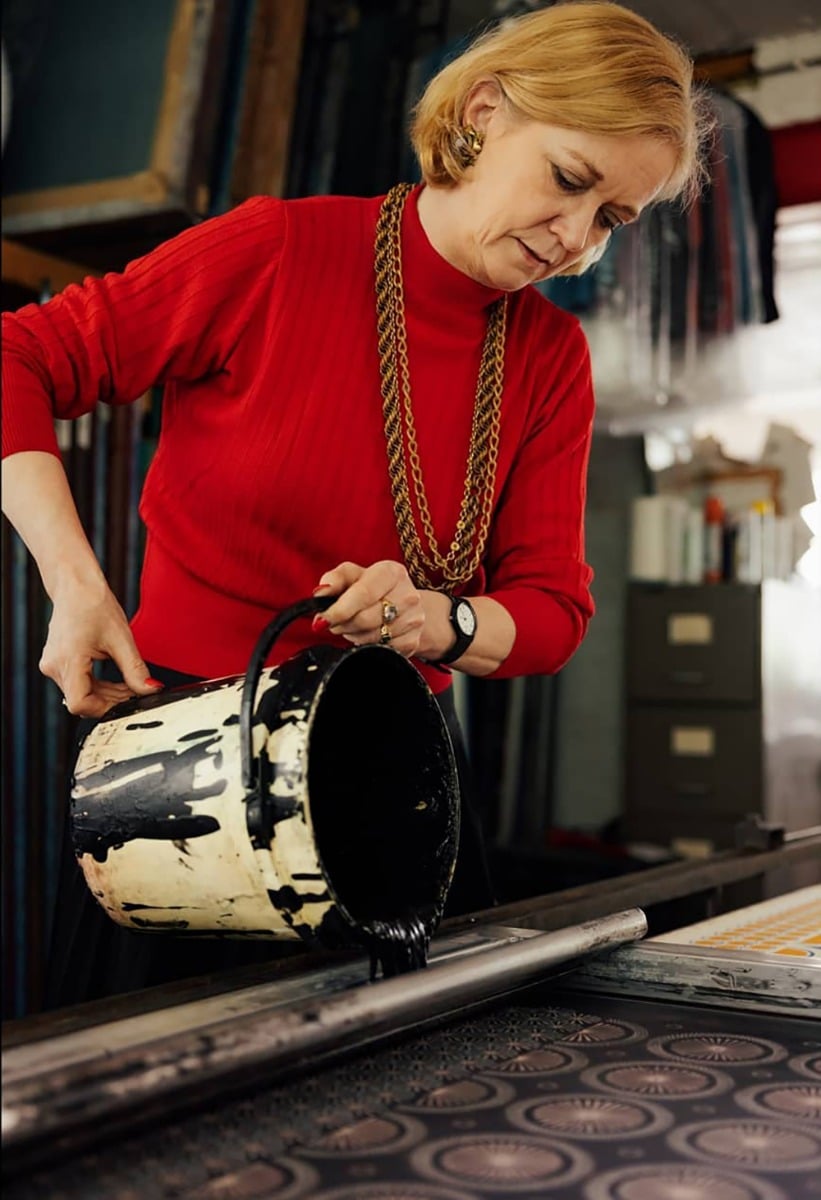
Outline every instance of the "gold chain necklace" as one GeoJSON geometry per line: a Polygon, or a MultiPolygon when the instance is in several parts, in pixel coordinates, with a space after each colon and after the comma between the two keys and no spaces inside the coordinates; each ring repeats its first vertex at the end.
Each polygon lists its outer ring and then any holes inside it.
{"type": "Polygon", "coordinates": [[[497,465],[507,317],[507,295],[492,304],[479,369],[463,496],[454,536],[446,556],[441,553],[434,530],[422,475],[410,391],[401,250],[401,222],[404,205],[413,185],[401,183],[392,188],[383,201],[376,229],[375,254],[377,322],[381,386],[389,471],[397,529],[408,572],[416,588],[437,589],[428,572],[439,572],[451,589],[468,581],[479,567],[488,537],[497,465]],[[414,520],[408,478],[408,462],[416,505],[429,549],[424,548],[414,520]]]}

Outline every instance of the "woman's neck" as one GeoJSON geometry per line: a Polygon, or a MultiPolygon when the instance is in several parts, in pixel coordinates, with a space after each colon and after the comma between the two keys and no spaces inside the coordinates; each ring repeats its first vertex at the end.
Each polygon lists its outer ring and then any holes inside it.
{"type": "MultiPolygon", "coordinates": [[[[422,306],[429,313],[440,312],[443,320],[456,309],[481,313],[504,293],[489,285],[469,268],[463,231],[457,219],[449,189],[421,186],[410,193],[403,216],[403,278],[407,297],[422,306]]],[[[460,195],[457,209],[463,213],[463,199],[460,195]]]]}
{"type": "Polygon", "coordinates": [[[454,209],[461,203],[461,197],[457,198],[456,189],[434,187],[426,183],[419,193],[417,201],[417,210],[420,223],[425,234],[434,250],[453,267],[471,278],[475,278],[467,267],[464,252],[460,253],[458,238],[453,235],[458,226],[454,209]]]}

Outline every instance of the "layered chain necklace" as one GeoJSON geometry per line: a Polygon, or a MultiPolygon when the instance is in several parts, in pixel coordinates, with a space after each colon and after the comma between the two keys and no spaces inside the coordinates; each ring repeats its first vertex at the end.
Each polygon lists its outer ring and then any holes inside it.
{"type": "Polygon", "coordinates": [[[408,572],[416,588],[435,590],[442,585],[431,578],[437,572],[450,589],[467,582],[477,570],[484,554],[489,529],[497,465],[507,316],[507,295],[496,301],[491,307],[478,377],[463,495],[455,532],[447,554],[442,554],[435,534],[423,480],[410,392],[401,248],[401,220],[405,203],[413,185],[401,183],[390,190],[382,204],[376,229],[375,260],[378,343],[382,399],[390,481],[398,534],[408,572]],[[408,466],[417,510],[427,544],[423,545],[414,517],[411,501],[408,466]]]}

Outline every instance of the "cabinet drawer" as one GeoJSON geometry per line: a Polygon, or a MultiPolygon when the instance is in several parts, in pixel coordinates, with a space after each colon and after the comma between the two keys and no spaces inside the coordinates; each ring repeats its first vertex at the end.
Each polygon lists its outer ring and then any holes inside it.
{"type": "Polygon", "coordinates": [[[667,708],[631,708],[627,723],[625,812],[631,813],[636,810],[663,813],[670,807],[686,809],[693,819],[738,820],[747,813],[763,810],[761,717],[758,710],[667,708]]]}
{"type": "Polygon", "coordinates": [[[691,843],[701,843],[705,854],[734,847],[737,819],[713,820],[707,815],[694,816],[687,807],[674,806],[664,811],[636,809],[625,817],[625,835],[628,841],[648,843],[661,846],[670,846],[677,840],[686,840],[691,843]]]}
{"type": "Polygon", "coordinates": [[[627,686],[630,699],[639,700],[757,703],[760,695],[760,593],[758,588],[727,584],[710,587],[678,587],[656,588],[631,585],[628,600],[627,627],[627,686]]]}

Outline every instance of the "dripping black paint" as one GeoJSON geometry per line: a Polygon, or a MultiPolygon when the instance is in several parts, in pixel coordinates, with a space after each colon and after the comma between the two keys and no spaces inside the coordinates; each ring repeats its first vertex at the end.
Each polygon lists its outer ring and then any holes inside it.
{"type": "Polygon", "coordinates": [[[416,913],[409,913],[404,916],[385,921],[375,920],[363,926],[362,936],[370,955],[370,981],[375,982],[380,966],[384,979],[426,968],[430,935],[422,918],[416,913]]]}

